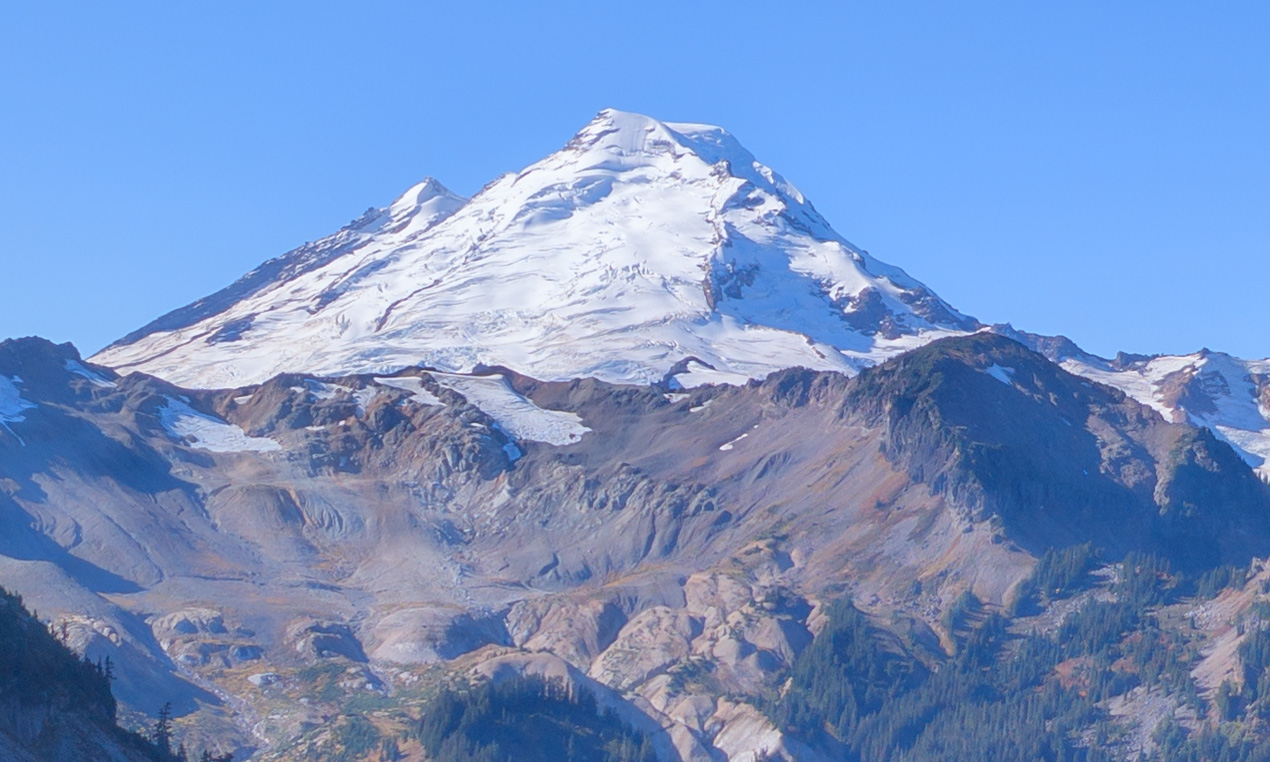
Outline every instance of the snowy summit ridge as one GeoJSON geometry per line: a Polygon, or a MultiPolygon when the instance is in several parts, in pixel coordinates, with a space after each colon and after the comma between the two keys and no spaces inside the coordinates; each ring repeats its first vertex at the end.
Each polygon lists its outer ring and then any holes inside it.
{"type": "Polygon", "coordinates": [[[373,210],[335,234],[267,262],[222,291],[165,316],[100,352],[93,361],[125,371],[140,370],[191,387],[229,387],[261,382],[283,371],[320,374],[381,373],[418,365],[459,372],[497,364],[547,380],[594,376],[608,381],[648,383],[675,371],[678,382],[737,381],[793,366],[852,371],[938,337],[979,327],[898,268],[881,263],[840,237],[793,185],[758,161],[725,130],[709,125],[665,123],[640,115],[605,109],[559,151],[517,173],[502,176],[466,200],[429,178],[383,209],[373,210]]]}

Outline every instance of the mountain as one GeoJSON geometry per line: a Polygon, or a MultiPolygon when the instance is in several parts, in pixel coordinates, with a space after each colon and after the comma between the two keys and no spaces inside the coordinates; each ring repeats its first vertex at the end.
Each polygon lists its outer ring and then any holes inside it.
{"type": "MultiPolygon", "coordinates": [[[[562,149],[519,173],[498,177],[469,201],[426,179],[384,209],[372,209],[341,231],[267,262],[224,290],[155,320],[91,358],[122,372],[138,370],[190,387],[209,388],[255,384],[284,371],[331,375],[391,372],[416,365],[457,372],[498,365],[549,381],[588,377],[619,383],[740,383],[790,366],[853,372],[938,338],[981,328],[898,268],[883,264],[841,238],[793,185],[759,162],[726,131],[713,126],[659,122],[644,116],[606,109],[562,149]]],[[[1019,340],[1075,373],[1119,388],[1166,417],[1209,427],[1270,479],[1270,361],[1246,361],[1206,351],[1191,356],[1095,358],[1062,337],[1037,336],[1003,325],[989,328],[1019,340]]]]}
{"type": "Polygon", "coordinates": [[[654,383],[673,371],[684,386],[719,380],[745,381],[790,366],[852,371],[944,335],[978,327],[901,270],[881,263],[841,238],[792,184],[759,162],[726,131],[707,125],[664,123],[637,114],[604,110],[559,151],[518,173],[503,175],[466,201],[430,179],[385,208],[371,211],[341,231],[266,263],[223,291],[163,317],[95,355],[93,361],[124,371],[139,370],[187,386],[208,388],[260,383],[281,372],[340,375],[424,366],[455,372],[500,365],[547,381],[589,376],[612,382],[654,383]]]}
{"type": "Polygon", "coordinates": [[[430,179],[331,236],[269,261],[226,289],[159,319],[85,361],[74,348],[33,338],[0,342],[0,583],[25,595],[67,643],[93,661],[110,657],[125,717],[140,718],[170,701],[182,739],[264,761],[497,759],[537,737],[543,758],[723,762],[855,760],[1258,760],[1270,753],[1270,565],[1270,365],[1205,351],[1188,357],[1092,356],[1067,339],[978,324],[905,274],[845,242],[791,184],[757,161],[724,130],[605,110],[560,151],[464,200],[430,179]]]}
{"type": "MultiPolygon", "coordinates": [[[[759,750],[801,760],[839,758],[818,739],[777,725],[763,703],[823,627],[828,606],[848,595],[877,623],[883,648],[936,669],[967,638],[963,601],[1005,612],[1046,550],[1094,541],[1116,562],[1132,553],[1155,553],[1190,574],[1249,562],[1270,545],[1270,493],[1232,450],[1204,429],[1167,421],[1117,390],[1076,377],[1008,338],[985,333],[937,341],[856,375],[793,368],[742,386],[704,386],[684,392],[594,380],[540,381],[505,370],[470,375],[424,370],[337,377],[288,374],[235,390],[187,390],[141,373],[124,376],[80,360],[72,348],[31,339],[0,344],[0,376],[11,381],[13,415],[0,432],[0,498],[7,525],[0,548],[0,577],[56,618],[91,657],[110,656],[119,666],[121,699],[137,708],[171,699],[190,740],[231,739],[265,759],[334,759],[356,739],[405,737],[437,681],[542,676],[565,680],[638,730],[662,760],[744,760],[759,750]],[[369,707],[381,718],[373,728],[358,724],[348,707],[369,707]]],[[[1232,620],[1222,617],[1196,629],[1196,642],[1218,645],[1232,620]]]]}
{"type": "Polygon", "coordinates": [[[1064,337],[1046,337],[1019,331],[1007,324],[990,329],[1022,342],[1073,373],[1116,387],[1169,420],[1204,426],[1230,445],[1265,479],[1270,480],[1270,360],[1245,360],[1205,349],[1190,355],[1135,355],[1122,353],[1112,360],[1085,353],[1064,337]]]}

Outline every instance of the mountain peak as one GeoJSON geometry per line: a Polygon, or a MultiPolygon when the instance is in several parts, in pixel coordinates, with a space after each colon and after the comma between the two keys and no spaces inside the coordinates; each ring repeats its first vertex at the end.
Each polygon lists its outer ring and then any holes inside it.
{"type": "Polygon", "coordinates": [[[663,140],[672,139],[666,124],[649,116],[610,108],[606,108],[597,113],[595,117],[576,134],[574,140],[579,143],[619,148],[623,147],[632,152],[642,150],[644,143],[651,139],[655,141],[659,138],[663,140]]]}
{"type": "Polygon", "coordinates": [[[412,222],[412,228],[420,231],[428,228],[454,213],[466,203],[466,199],[452,192],[438,181],[431,177],[426,177],[423,181],[411,187],[387,207],[386,211],[390,222],[400,223],[409,217],[412,222]]]}
{"type": "Polygon", "coordinates": [[[668,148],[676,147],[696,154],[704,161],[712,164],[722,160],[741,160],[747,163],[755,162],[754,157],[726,129],[714,125],[694,123],[664,122],[645,115],[608,108],[601,111],[576,134],[570,145],[605,149],[628,153],[663,153],[668,148]]]}
{"type": "Polygon", "coordinates": [[[266,263],[229,288],[152,323],[99,354],[94,361],[123,370],[142,370],[190,386],[234,386],[260,382],[282,371],[332,374],[391,371],[418,364],[458,372],[496,364],[546,380],[594,376],[618,382],[655,383],[689,357],[698,361],[673,381],[687,385],[761,377],[780,368],[798,366],[851,372],[934,338],[978,327],[901,270],[879,262],[841,237],[792,184],[759,161],[727,131],[710,125],[668,122],[607,108],[577,133],[562,149],[464,199],[428,178],[382,210],[374,210],[353,226],[266,263]]]}
{"type": "Polygon", "coordinates": [[[388,207],[390,211],[397,210],[404,210],[422,205],[438,199],[454,200],[465,202],[464,198],[454,193],[434,178],[429,176],[407,190],[388,207]]]}
{"type": "Polygon", "coordinates": [[[798,204],[806,203],[805,198],[793,185],[762,164],[729,132],[721,127],[703,123],[663,122],[648,116],[609,108],[601,111],[573,138],[561,153],[591,159],[597,167],[612,166],[616,163],[628,165],[651,163],[659,157],[666,166],[694,158],[718,176],[731,176],[779,191],[798,204]]]}

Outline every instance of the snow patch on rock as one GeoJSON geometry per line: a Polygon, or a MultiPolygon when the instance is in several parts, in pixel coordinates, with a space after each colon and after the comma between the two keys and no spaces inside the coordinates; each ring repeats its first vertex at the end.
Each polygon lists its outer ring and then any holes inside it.
{"type": "Polygon", "coordinates": [[[368,407],[378,393],[378,390],[372,385],[359,389],[352,393],[356,406],[358,417],[364,417],[368,407]]]}
{"type": "Polygon", "coordinates": [[[575,413],[541,408],[514,390],[503,375],[471,376],[454,374],[432,373],[433,377],[443,386],[457,392],[492,418],[500,428],[515,439],[536,441],[554,445],[566,445],[574,443],[591,430],[582,423],[582,419],[575,413]]]}
{"type": "Polygon", "coordinates": [[[102,388],[113,388],[117,386],[116,382],[111,381],[100,374],[88,368],[75,360],[68,359],[64,362],[66,370],[87,379],[95,386],[102,388]]]}
{"type": "Polygon", "coordinates": [[[412,395],[408,400],[424,406],[441,406],[445,404],[431,392],[422,386],[422,378],[406,376],[404,377],[377,377],[373,379],[375,383],[408,392],[412,395]]]}
{"type": "Polygon", "coordinates": [[[22,379],[16,376],[9,378],[0,375],[0,423],[11,423],[25,420],[24,411],[38,407],[35,404],[21,397],[18,385],[22,383],[22,379]]]}
{"type": "Polygon", "coordinates": [[[185,401],[168,397],[165,405],[158,410],[160,423],[173,439],[192,448],[221,453],[242,452],[268,452],[282,450],[281,445],[272,439],[261,437],[250,437],[239,427],[195,410],[185,401]]]}
{"type": "Polygon", "coordinates": [[[351,394],[351,391],[346,387],[336,384],[326,383],[310,379],[306,381],[307,391],[317,399],[322,400],[328,400],[335,399],[342,395],[351,394]]]}
{"type": "Polygon", "coordinates": [[[985,369],[986,373],[1007,386],[1013,386],[1013,376],[1015,372],[1015,368],[1005,367],[995,363],[985,369]]]}
{"type": "Polygon", "coordinates": [[[1206,351],[1188,355],[1151,357],[1120,368],[1100,359],[1064,358],[1061,363],[1063,369],[1119,389],[1137,401],[1154,409],[1167,420],[1208,427],[1219,438],[1231,445],[1244,460],[1264,478],[1270,478],[1270,410],[1264,400],[1265,396],[1256,379],[1260,378],[1263,385],[1270,379],[1270,361],[1246,361],[1223,353],[1206,351]]]}

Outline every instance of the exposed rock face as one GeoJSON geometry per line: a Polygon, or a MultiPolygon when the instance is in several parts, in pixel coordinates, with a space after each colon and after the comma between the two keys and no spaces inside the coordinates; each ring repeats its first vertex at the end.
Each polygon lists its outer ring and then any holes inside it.
{"type": "Polygon", "coordinates": [[[1119,392],[1085,382],[1038,358],[1021,346],[984,334],[916,351],[863,375],[852,385],[850,405],[885,426],[888,457],[980,518],[997,517],[1016,541],[1041,547],[1090,541],[1114,551],[1142,549],[1163,553],[1195,567],[1223,562],[1242,564],[1266,547],[1265,485],[1240,465],[1237,455],[1205,429],[1163,426],[1158,415],[1119,392]],[[1140,529],[1127,535],[1125,525],[1140,529]]]}
{"type": "Polygon", "coordinates": [[[1085,352],[1065,337],[1046,337],[1019,331],[1008,325],[997,325],[991,330],[1019,341],[1069,371],[1117,388],[1170,420],[1209,428],[1215,436],[1228,444],[1266,480],[1270,476],[1270,360],[1245,360],[1205,349],[1191,355],[1175,356],[1151,356],[1120,353],[1111,361],[1085,352]]]}
{"type": "Polygon", "coordinates": [[[42,611],[75,621],[89,655],[108,654],[137,681],[119,691],[127,704],[153,711],[157,696],[216,721],[245,745],[282,744],[317,720],[310,709],[271,724],[249,719],[300,675],[354,670],[334,683],[372,692],[408,684],[416,668],[453,668],[490,676],[512,670],[550,672],[600,691],[661,730],[666,754],[686,759],[750,759],[757,750],[810,759],[744,698],[771,686],[818,630],[822,603],[847,594],[886,625],[904,647],[938,662],[951,640],[942,615],[964,590],[999,607],[1044,547],[1093,540],[1115,554],[1137,549],[1165,552],[1185,566],[1246,559],[1270,547],[1267,489],[1229,447],[1202,429],[1164,419],[1113,389],[1073,376],[1009,339],[983,334],[938,342],[852,378],[795,368],[742,387],[704,387],[685,392],[594,381],[540,382],[500,369],[477,379],[415,369],[392,377],[315,378],[290,375],[238,390],[188,391],[139,374],[122,378],[82,363],[70,348],[29,341],[0,344],[0,376],[21,378],[22,418],[0,426],[0,582],[24,592],[42,611]]]}
{"type": "Polygon", "coordinates": [[[355,662],[366,662],[366,656],[351,627],[344,623],[313,620],[305,618],[294,622],[286,628],[285,637],[297,653],[310,660],[340,656],[355,662]]]}

